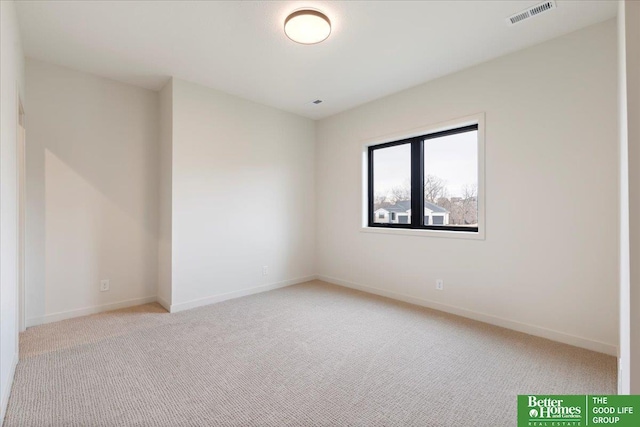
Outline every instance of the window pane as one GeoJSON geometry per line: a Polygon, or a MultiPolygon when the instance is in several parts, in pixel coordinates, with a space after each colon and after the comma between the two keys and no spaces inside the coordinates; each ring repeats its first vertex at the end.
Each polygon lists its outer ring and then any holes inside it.
{"type": "Polygon", "coordinates": [[[410,224],[411,194],[411,144],[407,144],[372,150],[373,163],[374,223],[410,224]]]}
{"type": "Polygon", "coordinates": [[[478,139],[477,131],[468,132],[424,140],[424,223],[434,225],[449,225],[478,227],[477,193],[478,187],[478,139]]]}

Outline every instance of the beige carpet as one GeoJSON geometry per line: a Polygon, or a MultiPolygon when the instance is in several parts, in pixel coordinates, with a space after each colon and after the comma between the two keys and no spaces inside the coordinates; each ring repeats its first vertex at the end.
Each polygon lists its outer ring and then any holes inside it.
{"type": "Polygon", "coordinates": [[[157,303],[31,328],[21,335],[21,354],[4,427],[29,426],[505,426],[516,425],[516,394],[613,394],[616,390],[616,358],[422,308],[322,283],[317,281],[169,315],[157,303]]]}

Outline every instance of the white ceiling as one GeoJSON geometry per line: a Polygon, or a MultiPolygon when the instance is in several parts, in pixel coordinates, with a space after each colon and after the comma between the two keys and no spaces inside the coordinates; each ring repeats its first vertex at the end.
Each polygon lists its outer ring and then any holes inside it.
{"type": "Polygon", "coordinates": [[[617,1],[577,1],[557,0],[557,9],[512,27],[507,26],[505,18],[540,1],[310,1],[232,1],[19,1],[17,7],[25,52],[28,56],[148,88],[161,89],[170,75],[315,119],[322,118],[438,77],[613,17],[617,9],[617,1]],[[288,13],[305,5],[325,11],[334,24],[331,36],[321,44],[309,46],[294,44],[283,34],[283,22],[288,13]],[[320,106],[309,103],[316,99],[325,100],[320,106]]]}

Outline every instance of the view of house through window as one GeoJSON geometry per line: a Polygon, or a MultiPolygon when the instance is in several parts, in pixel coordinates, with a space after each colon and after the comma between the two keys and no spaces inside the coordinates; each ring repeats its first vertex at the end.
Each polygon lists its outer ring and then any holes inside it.
{"type": "Polygon", "coordinates": [[[370,191],[370,226],[388,226],[402,228],[419,228],[442,229],[457,231],[478,231],[478,135],[477,124],[457,129],[426,135],[400,142],[369,147],[370,162],[369,181],[373,187],[370,191]],[[421,201],[423,208],[422,217],[412,218],[412,198],[421,201]],[[420,188],[412,189],[412,175],[414,183],[420,182],[420,188]]]}
{"type": "Polygon", "coordinates": [[[411,200],[411,143],[407,143],[378,149],[373,152],[373,166],[375,171],[373,183],[375,200],[374,205],[375,210],[374,221],[378,223],[399,223],[410,224],[409,220],[411,200]]]}

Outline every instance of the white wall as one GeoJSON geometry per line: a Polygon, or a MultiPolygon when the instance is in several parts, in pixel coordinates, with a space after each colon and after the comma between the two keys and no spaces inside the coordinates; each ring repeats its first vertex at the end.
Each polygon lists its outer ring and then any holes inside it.
{"type": "MultiPolygon", "coordinates": [[[[629,390],[631,394],[640,394],[640,224],[637,219],[640,218],[640,3],[633,1],[626,1],[623,7],[624,23],[625,60],[623,64],[625,66],[626,78],[626,107],[626,132],[628,155],[628,175],[629,241],[630,279],[629,293],[627,297],[630,310],[628,328],[621,325],[622,339],[629,339],[630,363],[630,376],[624,375],[625,379],[630,378],[630,386],[629,390]]],[[[621,132],[624,136],[625,129],[623,125],[621,132]]],[[[628,353],[622,353],[623,357],[628,353]]]]}
{"type": "Polygon", "coordinates": [[[13,378],[14,370],[18,360],[18,350],[17,346],[18,326],[17,318],[18,310],[17,279],[17,166],[16,148],[18,115],[17,110],[19,92],[25,106],[24,62],[14,3],[9,1],[1,1],[0,6],[0,425],[3,420],[13,378]]]}
{"type": "Polygon", "coordinates": [[[172,301],[172,282],[171,278],[172,272],[172,153],[173,111],[173,89],[172,81],[169,81],[159,93],[160,144],[159,217],[159,231],[158,290],[158,301],[169,311],[172,301]]]}
{"type": "Polygon", "coordinates": [[[318,270],[323,279],[431,306],[615,355],[618,343],[618,176],[616,71],[616,21],[612,20],[425,84],[320,121],[317,130],[317,220],[318,270]],[[486,237],[485,241],[365,233],[361,232],[361,154],[363,141],[481,112],[486,112],[486,237]],[[444,278],[445,291],[435,291],[435,279],[444,278]]]}
{"type": "Polygon", "coordinates": [[[625,11],[625,1],[621,0],[619,4],[617,21],[618,27],[618,98],[619,104],[618,111],[620,151],[620,234],[619,267],[620,295],[619,304],[620,316],[619,331],[618,394],[630,394],[630,264],[629,241],[629,173],[628,141],[627,122],[626,48],[625,11]]]}
{"type": "Polygon", "coordinates": [[[50,64],[28,59],[26,66],[28,101],[34,107],[29,111],[27,146],[27,219],[26,290],[27,326],[124,306],[155,300],[158,274],[158,234],[159,152],[158,93],[50,64]],[[99,292],[100,279],[110,279],[110,292],[99,292]]]}
{"type": "Polygon", "coordinates": [[[306,279],[315,274],[315,213],[314,152],[315,130],[313,121],[235,97],[201,86],[173,79],[172,251],[172,311],[186,308],[306,279]],[[269,267],[268,277],[262,274],[263,265],[269,267]]]}

